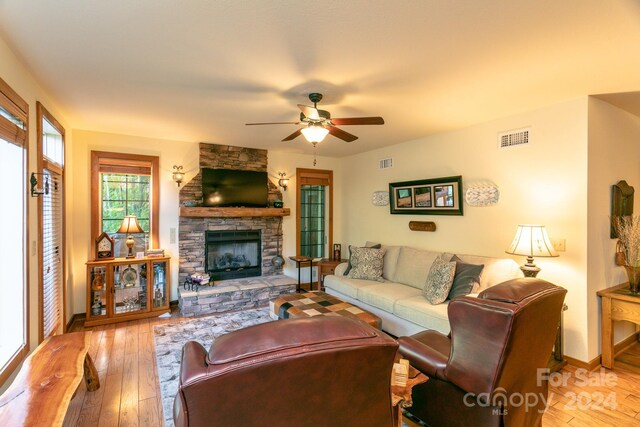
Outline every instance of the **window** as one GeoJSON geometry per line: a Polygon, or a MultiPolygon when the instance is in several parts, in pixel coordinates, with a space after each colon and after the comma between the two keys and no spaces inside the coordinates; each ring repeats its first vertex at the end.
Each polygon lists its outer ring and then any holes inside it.
{"type": "Polygon", "coordinates": [[[64,129],[39,101],[36,105],[38,124],[38,146],[39,159],[38,169],[43,175],[43,180],[48,182],[48,192],[40,196],[40,202],[38,209],[40,236],[39,288],[40,308],[39,340],[41,341],[59,332],[64,332],[64,318],[65,297],[64,282],[65,272],[64,255],[65,251],[64,204],[64,129]]]}
{"type": "Polygon", "coordinates": [[[327,257],[332,247],[332,211],[332,196],[333,192],[332,183],[333,172],[329,170],[304,169],[298,168],[296,172],[297,202],[297,254],[314,258],[327,257]]]}
{"type": "Polygon", "coordinates": [[[326,241],[325,240],[325,187],[317,185],[302,185],[300,192],[300,255],[316,258],[325,256],[326,241]]]}
{"type": "Polygon", "coordinates": [[[4,175],[11,178],[11,182],[0,186],[0,196],[5,208],[0,210],[0,223],[4,224],[3,237],[0,241],[0,305],[0,341],[0,386],[28,353],[28,333],[27,328],[28,306],[28,294],[27,235],[26,224],[27,218],[26,197],[27,169],[26,171],[28,105],[0,78],[0,156],[4,175]]]}
{"type": "Polygon", "coordinates": [[[126,256],[128,250],[125,244],[126,235],[117,233],[123,219],[127,215],[135,215],[144,233],[139,235],[132,235],[135,241],[134,252],[140,252],[158,244],[158,229],[159,183],[158,178],[159,158],[155,156],[102,152],[92,152],[92,236],[95,238],[104,231],[114,238],[114,254],[117,258],[126,256]]]}

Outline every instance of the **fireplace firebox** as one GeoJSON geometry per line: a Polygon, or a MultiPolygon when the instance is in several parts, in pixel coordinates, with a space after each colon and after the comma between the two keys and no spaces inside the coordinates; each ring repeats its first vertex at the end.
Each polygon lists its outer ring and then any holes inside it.
{"type": "Polygon", "coordinates": [[[244,231],[206,231],[205,236],[205,271],[210,274],[212,280],[220,280],[258,276],[261,276],[261,230],[248,230],[244,231]]]}

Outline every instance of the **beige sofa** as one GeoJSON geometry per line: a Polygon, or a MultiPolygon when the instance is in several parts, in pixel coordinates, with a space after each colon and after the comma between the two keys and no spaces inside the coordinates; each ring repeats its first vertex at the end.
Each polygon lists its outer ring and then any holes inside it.
{"type": "MultiPolygon", "coordinates": [[[[350,278],[343,275],[348,263],[343,263],[336,267],[334,275],[325,276],[324,283],[326,292],[378,315],[382,320],[382,329],[396,336],[407,336],[429,328],[447,335],[450,331],[447,312],[448,300],[441,304],[431,305],[421,293],[432,263],[442,252],[415,249],[404,246],[382,246],[386,251],[384,257],[383,282],[350,278]]],[[[523,277],[518,265],[513,259],[466,255],[457,255],[463,262],[473,264],[484,264],[479,284],[474,287],[472,296],[489,287],[517,277],[523,277]]]]}

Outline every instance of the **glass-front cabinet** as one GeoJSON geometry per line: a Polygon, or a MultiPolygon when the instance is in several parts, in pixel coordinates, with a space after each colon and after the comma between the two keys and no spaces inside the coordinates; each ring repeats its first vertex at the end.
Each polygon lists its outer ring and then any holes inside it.
{"type": "Polygon", "coordinates": [[[155,316],[169,311],[169,270],[170,266],[169,257],[158,258],[137,258],[133,259],[119,258],[107,261],[95,261],[87,263],[87,318],[85,325],[90,326],[155,316]]]}

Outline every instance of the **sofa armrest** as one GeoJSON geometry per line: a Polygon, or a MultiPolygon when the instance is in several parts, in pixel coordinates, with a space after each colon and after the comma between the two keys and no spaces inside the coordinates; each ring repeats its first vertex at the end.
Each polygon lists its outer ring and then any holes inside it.
{"type": "Polygon", "coordinates": [[[409,360],[411,365],[425,374],[429,377],[445,380],[444,371],[447,365],[449,357],[448,346],[449,338],[434,331],[426,331],[415,335],[398,338],[399,350],[403,357],[409,360]],[[432,337],[421,336],[426,334],[433,335],[437,334],[438,336],[434,342],[435,346],[429,346],[432,337]]]}
{"type": "Polygon", "coordinates": [[[347,262],[343,263],[342,263],[336,266],[334,270],[334,275],[339,276],[343,276],[348,264],[347,262]]]}

